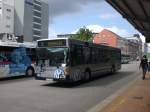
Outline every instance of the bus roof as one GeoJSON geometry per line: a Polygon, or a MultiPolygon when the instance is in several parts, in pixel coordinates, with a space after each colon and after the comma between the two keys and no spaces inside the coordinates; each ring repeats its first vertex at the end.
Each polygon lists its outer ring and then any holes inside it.
{"type": "Polygon", "coordinates": [[[64,40],[62,39],[66,40],[70,38],[50,38],[48,39],[40,39],[36,41],[40,41],[53,40],[64,40]]]}
{"type": "Polygon", "coordinates": [[[0,41],[0,46],[13,47],[24,47],[31,48],[35,48],[37,44],[34,42],[26,42],[22,43],[10,41],[0,41]]]}
{"type": "Polygon", "coordinates": [[[70,40],[76,43],[83,44],[83,43],[87,43],[91,46],[96,46],[108,48],[116,49],[121,50],[118,48],[105,45],[98,44],[91,42],[79,40],[70,38],[51,38],[49,39],[41,39],[36,41],[39,42],[37,41],[42,41],[55,40],[70,40]]]}

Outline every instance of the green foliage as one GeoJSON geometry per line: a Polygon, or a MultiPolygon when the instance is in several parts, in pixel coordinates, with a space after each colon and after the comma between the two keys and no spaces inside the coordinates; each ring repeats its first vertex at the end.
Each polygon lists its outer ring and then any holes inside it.
{"type": "Polygon", "coordinates": [[[74,34],[71,38],[85,41],[92,41],[93,35],[92,37],[92,32],[88,29],[85,27],[81,28],[80,28],[78,32],[77,32],[75,36],[74,34]]]}

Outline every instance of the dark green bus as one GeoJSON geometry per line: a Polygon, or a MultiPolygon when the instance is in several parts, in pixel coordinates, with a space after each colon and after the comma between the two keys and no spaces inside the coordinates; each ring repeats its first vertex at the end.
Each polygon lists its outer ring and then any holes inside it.
{"type": "Polygon", "coordinates": [[[62,81],[73,82],[81,80],[85,80],[86,81],[90,79],[92,77],[106,73],[113,73],[120,69],[121,69],[121,53],[120,49],[102,45],[98,45],[96,44],[83,41],[76,40],[72,39],[59,38],[55,39],[50,39],[38,40],[37,43],[37,51],[36,71],[36,79],[43,80],[47,80],[62,81]]]}

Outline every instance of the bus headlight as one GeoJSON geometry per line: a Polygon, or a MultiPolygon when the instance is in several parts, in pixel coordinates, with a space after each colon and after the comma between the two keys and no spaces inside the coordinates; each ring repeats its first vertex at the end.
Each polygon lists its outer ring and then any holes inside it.
{"type": "Polygon", "coordinates": [[[65,75],[60,75],[61,80],[62,79],[65,79],[65,75]]]}

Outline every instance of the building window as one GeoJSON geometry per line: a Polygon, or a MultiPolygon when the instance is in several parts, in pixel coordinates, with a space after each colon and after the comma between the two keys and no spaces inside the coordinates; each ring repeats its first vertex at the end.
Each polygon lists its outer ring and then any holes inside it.
{"type": "Polygon", "coordinates": [[[33,35],[33,41],[35,41],[41,38],[40,36],[33,35]]]}
{"type": "Polygon", "coordinates": [[[37,24],[33,24],[33,28],[40,29],[41,29],[41,25],[37,24]]]}
{"type": "Polygon", "coordinates": [[[41,13],[36,11],[34,11],[34,16],[41,17],[41,13]]]}
{"type": "Polygon", "coordinates": [[[41,6],[35,5],[34,4],[34,9],[40,11],[41,11],[41,6]]]}
{"type": "Polygon", "coordinates": [[[2,14],[2,10],[0,6],[0,14],[2,14]]]}
{"type": "Polygon", "coordinates": [[[42,5],[40,1],[34,0],[34,3],[40,5],[42,5]]]}
{"type": "Polygon", "coordinates": [[[10,28],[10,25],[6,25],[6,28],[10,28]]]}
{"type": "Polygon", "coordinates": [[[33,22],[40,23],[41,23],[41,19],[39,18],[34,17],[33,20],[33,22]]]}
{"type": "Polygon", "coordinates": [[[37,35],[37,36],[41,35],[41,31],[33,30],[33,35],[37,35]]]}
{"type": "Polygon", "coordinates": [[[26,0],[25,3],[31,6],[33,6],[33,4],[30,0],[26,0]]]}
{"type": "Polygon", "coordinates": [[[6,11],[11,12],[11,9],[6,9],[6,11]]]}

